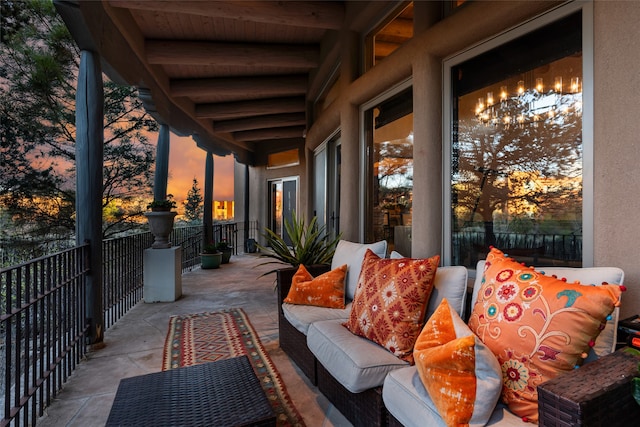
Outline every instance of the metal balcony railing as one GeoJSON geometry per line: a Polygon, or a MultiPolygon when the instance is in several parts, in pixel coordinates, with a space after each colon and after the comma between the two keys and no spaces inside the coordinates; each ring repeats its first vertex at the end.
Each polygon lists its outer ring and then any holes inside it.
{"type": "Polygon", "coordinates": [[[83,245],[49,256],[39,258],[20,265],[0,270],[0,368],[4,371],[1,377],[3,393],[1,399],[3,415],[0,425],[35,425],[37,417],[42,416],[44,407],[47,406],[85,354],[86,348],[84,337],[88,327],[85,312],[85,287],[89,254],[88,245],[83,245]]]}
{"type": "MultiPolygon", "coordinates": [[[[0,365],[1,405],[3,414],[0,425],[35,425],[37,420],[86,353],[86,332],[88,327],[85,308],[85,288],[89,262],[88,244],[0,270],[0,365]]],[[[143,251],[151,246],[153,238],[149,232],[103,241],[103,300],[105,329],[110,327],[143,297],[143,251]]],[[[182,269],[183,273],[198,265],[202,236],[202,226],[175,228],[170,238],[174,246],[182,246],[182,269]]]]}

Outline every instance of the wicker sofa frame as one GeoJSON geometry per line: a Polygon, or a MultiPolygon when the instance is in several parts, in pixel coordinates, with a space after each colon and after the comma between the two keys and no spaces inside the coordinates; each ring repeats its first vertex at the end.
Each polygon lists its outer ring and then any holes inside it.
{"type": "Polygon", "coordinates": [[[387,426],[389,415],[384,405],[382,397],[382,387],[372,388],[359,393],[353,393],[345,388],[326,370],[322,364],[317,362],[318,384],[318,390],[356,427],[387,426]]]}
{"type": "MultiPolygon", "coordinates": [[[[278,311],[280,347],[328,400],[356,427],[387,426],[389,416],[382,399],[382,387],[378,387],[359,393],[352,393],[341,385],[316,359],[314,355],[307,346],[306,335],[299,331],[287,321],[283,313],[282,304],[290,289],[293,276],[298,269],[292,268],[286,268],[277,271],[277,285],[279,306],[278,311]]],[[[330,265],[317,265],[306,268],[314,277],[330,270],[330,265]]]]}
{"type": "MultiPolygon", "coordinates": [[[[301,370],[313,385],[317,385],[317,362],[315,357],[312,352],[308,349],[305,335],[290,324],[284,316],[282,308],[282,303],[286,297],[291,286],[292,279],[297,270],[294,268],[286,268],[277,271],[278,311],[279,339],[280,347],[301,370]]],[[[308,268],[309,273],[315,277],[330,270],[330,265],[315,265],[308,268]]]]}

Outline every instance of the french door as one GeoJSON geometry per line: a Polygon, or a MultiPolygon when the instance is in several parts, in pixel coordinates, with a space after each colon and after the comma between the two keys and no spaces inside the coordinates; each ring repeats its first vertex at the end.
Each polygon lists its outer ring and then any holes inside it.
{"type": "Polygon", "coordinates": [[[286,231],[284,225],[284,221],[291,223],[294,214],[298,209],[298,199],[297,195],[298,181],[298,177],[290,177],[273,180],[270,180],[268,184],[270,197],[269,202],[269,227],[273,232],[282,237],[287,244],[291,245],[291,240],[286,231]]]}

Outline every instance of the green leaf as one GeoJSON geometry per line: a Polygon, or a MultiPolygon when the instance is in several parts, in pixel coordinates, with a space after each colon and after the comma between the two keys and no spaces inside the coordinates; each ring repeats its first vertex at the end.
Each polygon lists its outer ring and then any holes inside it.
{"type": "MultiPolygon", "coordinates": [[[[307,226],[303,217],[298,218],[294,211],[290,222],[285,219],[284,228],[291,241],[291,247],[287,245],[283,238],[266,227],[262,236],[267,245],[256,244],[261,252],[261,256],[274,259],[276,261],[270,261],[259,265],[273,264],[288,264],[295,268],[302,264],[307,266],[330,263],[341,236],[340,234],[330,239],[326,232],[326,226],[317,226],[317,218],[313,217],[307,226]]],[[[278,270],[274,269],[262,275],[270,274],[278,270]]]]}

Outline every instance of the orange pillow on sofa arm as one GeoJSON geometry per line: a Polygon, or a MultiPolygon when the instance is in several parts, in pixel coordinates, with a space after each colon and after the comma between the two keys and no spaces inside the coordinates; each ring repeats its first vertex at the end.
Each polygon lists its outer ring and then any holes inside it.
{"type": "Polygon", "coordinates": [[[346,264],[342,266],[314,278],[303,265],[299,266],[298,270],[293,277],[291,287],[287,296],[284,300],[285,303],[316,306],[341,309],[345,308],[345,282],[347,267],[346,264]]]}

